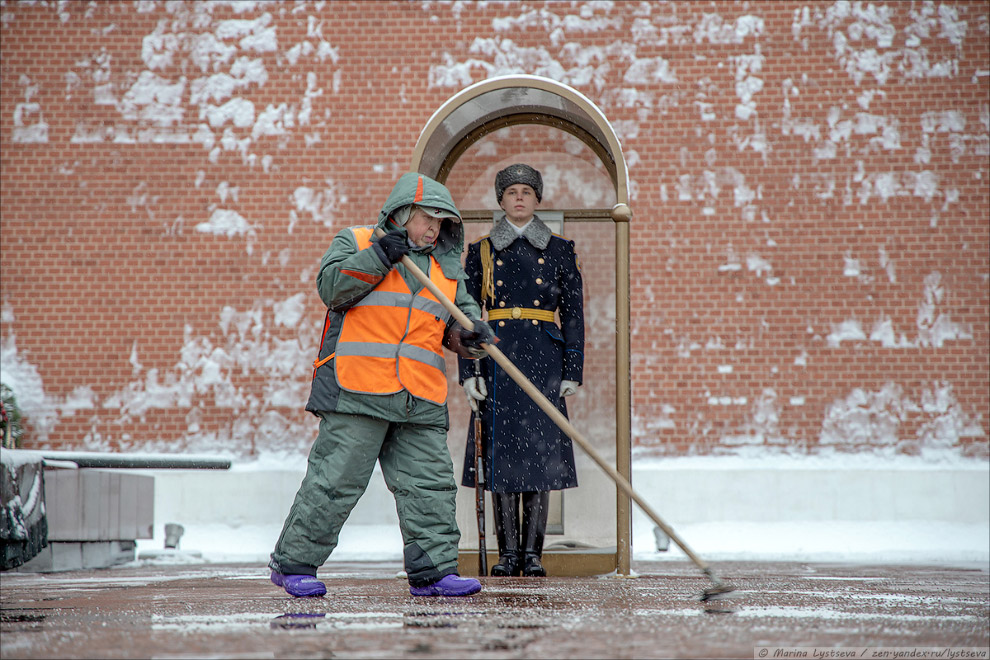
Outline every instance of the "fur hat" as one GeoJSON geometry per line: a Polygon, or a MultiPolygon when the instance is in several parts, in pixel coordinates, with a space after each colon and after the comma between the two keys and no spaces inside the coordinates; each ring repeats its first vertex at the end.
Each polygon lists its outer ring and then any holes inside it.
{"type": "Polygon", "coordinates": [[[514,164],[498,172],[495,179],[495,190],[498,203],[501,204],[504,191],[506,188],[514,184],[522,184],[530,186],[535,192],[538,203],[542,201],[543,183],[540,172],[525,164],[514,164]]]}

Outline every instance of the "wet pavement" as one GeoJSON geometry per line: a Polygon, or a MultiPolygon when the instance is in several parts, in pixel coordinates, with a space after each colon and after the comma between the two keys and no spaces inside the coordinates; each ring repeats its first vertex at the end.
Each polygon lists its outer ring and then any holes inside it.
{"type": "Polygon", "coordinates": [[[483,578],[483,592],[467,598],[411,598],[397,563],[329,563],[319,572],[330,590],[324,599],[293,599],[269,583],[267,569],[261,564],[130,564],[108,569],[46,574],[2,573],[0,580],[0,657],[9,658],[646,658],[917,657],[986,658],[990,636],[990,576],[987,565],[868,565],[779,562],[725,562],[712,566],[724,581],[738,588],[733,597],[705,603],[698,597],[711,583],[689,561],[633,562],[634,577],[548,578],[483,578]]]}

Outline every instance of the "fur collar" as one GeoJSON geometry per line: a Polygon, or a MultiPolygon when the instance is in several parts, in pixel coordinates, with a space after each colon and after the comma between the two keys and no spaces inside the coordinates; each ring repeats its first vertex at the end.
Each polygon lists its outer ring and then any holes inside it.
{"type": "MultiPolygon", "coordinates": [[[[490,233],[492,244],[495,249],[501,251],[508,247],[519,236],[504,215],[496,223],[490,233]]],[[[534,215],[533,221],[527,226],[522,235],[535,247],[540,250],[544,250],[550,242],[551,230],[539,219],[538,215],[534,215]]]]}

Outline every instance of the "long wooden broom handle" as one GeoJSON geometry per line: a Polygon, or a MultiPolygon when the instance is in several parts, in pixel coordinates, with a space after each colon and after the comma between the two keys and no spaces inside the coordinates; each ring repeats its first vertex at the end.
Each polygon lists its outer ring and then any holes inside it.
{"type": "MultiPolygon", "coordinates": [[[[600,456],[589,443],[573,426],[569,421],[526,377],[497,347],[491,344],[481,343],[482,347],[543,411],[605,471],[622,491],[635,502],[652,521],[673,540],[699,568],[709,573],[711,570],[707,564],[693,552],[690,548],[633,489],[630,483],[600,456]]],[[[428,289],[464,329],[473,328],[473,323],[430,279],[406,254],[400,261],[422,285],[428,289]]],[[[384,233],[380,229],[376,229],[375,235],[380,236],[384,233]]]]}

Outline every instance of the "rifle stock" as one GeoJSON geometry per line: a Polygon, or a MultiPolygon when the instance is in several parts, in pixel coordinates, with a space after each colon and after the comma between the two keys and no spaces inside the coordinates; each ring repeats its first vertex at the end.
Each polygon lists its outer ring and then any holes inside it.
{"type": "Polygon", "coordinates": [[[477,518],[479,541],[479,575],[486,576],[488,572],[486,543],[485,520],[485,492],[483,478],[484,472],[482,454],[482,427],[480,411],[474,413],[475,475],[476,512],[477,518]]]}

